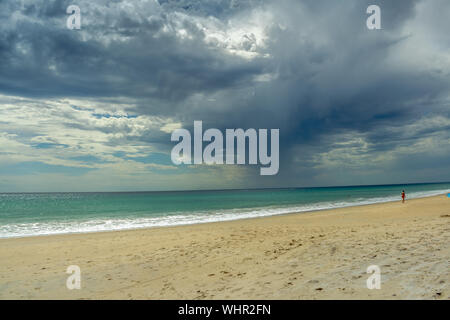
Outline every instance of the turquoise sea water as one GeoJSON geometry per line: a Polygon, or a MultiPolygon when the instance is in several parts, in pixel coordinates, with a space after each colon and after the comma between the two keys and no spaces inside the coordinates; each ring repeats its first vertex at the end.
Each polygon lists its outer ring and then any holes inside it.
{"type": "Polygon", "coordinates": [[[167,192],[82,193],[0,193],[0,238],[53,234],[104,231],[128,229],[221,221],[281,214],[329,209],[334,208],[392,201],[399,201],[402,189],[406,191],[407,199],[450,193],[450,183],[440,183],[438,184],[422,184],[340,187],[280,189],[167,192]]]}

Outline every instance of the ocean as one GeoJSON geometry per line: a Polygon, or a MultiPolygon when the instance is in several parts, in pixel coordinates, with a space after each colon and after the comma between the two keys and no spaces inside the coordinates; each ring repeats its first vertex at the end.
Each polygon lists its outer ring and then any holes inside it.
{"type": "Polygon", "coordinates": [[[407,199],[417,198],[450,193],[450,183],[436,183],[430,184],[387,185],[309,188],[194,191],[150,192],[36,193],[0,193],[0,238],[20,237],[42,235],[107,231],[191,224],[261,217],[298,212],[305,212],[360,205],[396,201],[400,201],[402,189],[406,191],[407,199]]]}

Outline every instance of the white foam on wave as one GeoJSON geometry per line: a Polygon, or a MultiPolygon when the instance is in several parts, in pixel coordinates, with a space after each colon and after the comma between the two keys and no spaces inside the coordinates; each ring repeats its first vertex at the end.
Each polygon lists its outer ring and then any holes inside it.
{"type": "MultiPolygon", "coordinates": [[[[400,200],[398,196],[390,196],[386,197],[379,197],[366,199],[362,198],[349,201],[322,202],[311,204],[295,206],[277,207],[268,207],[244,209],[236,209],[217,211],[192,212],[156,217],[109,218],[105,219],[74,220],[47,222],[26,223],[8,224],[0,226],[0,238],[9,238],[33,236],[75,233],[82,233],[127,230],[156,227],[196,224],[202,223],[226,221],[286,214],[316,211],[338,208],[396,201],[400,200]]],[[[439,190],[415,192],[408,194],[408,199],[434,196],[449,193],[450,189],[445,190],[439,190]]]]}

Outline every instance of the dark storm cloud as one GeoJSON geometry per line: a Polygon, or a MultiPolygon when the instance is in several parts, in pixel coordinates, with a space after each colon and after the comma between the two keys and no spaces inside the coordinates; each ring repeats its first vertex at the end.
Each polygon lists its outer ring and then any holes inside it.
{"type": "MultiPolygon", "coordinates": [[[[448,65],[436,63],[415,52],[428,44],[414,34],[411,21],[417,18],[420,5],[429,1],[329,1],[189,1],[185,0],[143,4],[137,1],[99,1],[94,4],[87,1],[77,1],[82,11],[82,31],[65,29],[65,9],[71,1],[4,1],[0,3],[1,20],[0,25],[0,93],[40,98],[76,97],[102,99],[118,97],[128,99],[131,111],[139,115],[169,116],[191,128],[193,120],[203,120],[205,127],[230,128],[281,128],[281,170],[277,179],[294,182],[299,176],[309,180],[315,174],[316,156],[331,151],[345,134],[360,134],[369,143],[365,152],[376,154],[408,146],[425,137],[448,138],[448,126],[444,124],[419,128],[412,133],[400,130],[430,117],[448,119],[450,82],[448,65]],[[212,45],[206,42],[208,22],[221,31],[240,22],[244,23],[258,9],[270,15],[271,21],[262,21],[263,15],[258,17],[267,38],[263,46],[257,47],[255,56],[247,58],[231,53],[225,41],[212,45]],[[366,28],[366,8],[371,4],[379,4],[382,10],[382,30],[371,31],[366,28]],[[179,35],[182,30],[187,36],[179,35]]],[[[150,143],[170,143],[167,133],[132,138],[150,143]]],[[[444,1],[435,1],[432,7],[444,17],[450,5],[444,1]]],[[[241,41],[239,50],[245,50],[255,44],[250,27],[245,36],[250,42],[241,41]]],[[[446,35],[447,31],[437,24],[432,33],[446,35]]],[[[447,42],[440,42],[440,52],[448,52],[447,42]]],[[[434,25],[432,20],[420,23],[434,25]]]]}
{"type": "Polygon", "coordinates": [[[243,10],[269,2],[265,0],[215,0],[203,1],[181,0],[160,0],[159,2],[164,9],[169,10],[180,10],[199,15],[206,16],[212,16],[220,18],[226,18],[243,10]]]}
{"type": "Polygon", "coordinates": [[[178,101],[195,92],[208,92],[238,85],[264,69],[262,63],[235,60],[207,48],[202,43],[202,30],[188,21],[180,21],[181,26],[194,38],[184,41],[178,38],[172,33],[165,33],[155,36],[161,28],[177,21],[172,21],[161,8],[154,9],[150,8],[147,12],[128,15],[118,7],[114,10],[103,12],[101,7],[83,6],[81,1],[83,30],[89,39],[83,40],[83,33],[66,29],[65,1],[42,1],[41,3],[18,5],[14,7],[4,3],[0,10],[10,12],[10,18],[2,20],[3,35],[0,39],[2,62],[0,69],[0,89],[3,93],[38,97],[77,96],[85,97],[124,96],[135,98],[151,97],[178,101]],[[119,40],[113,38],[118,35],[124,37],[119,40]]]}

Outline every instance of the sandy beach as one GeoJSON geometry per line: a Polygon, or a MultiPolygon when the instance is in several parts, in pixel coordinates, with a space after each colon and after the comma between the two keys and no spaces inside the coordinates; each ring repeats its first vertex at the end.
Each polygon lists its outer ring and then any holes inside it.
{"type": "Polygon", "coordinates": [[[306,213],[205,224],[126,231],[4,239],[0,239],[0,299],[450,299],[450,197],[442,196],[410,200],[404,204],[400,202],[370,205],[306,213]],[[78,265],[81,270],[81,290],[66,289],[66,270],[69,265],[78,265]],[[381,289],[368,290],[366,283],[369,274],[365,271],[369,265],[378,265],[381,270],[381,289]]]}

